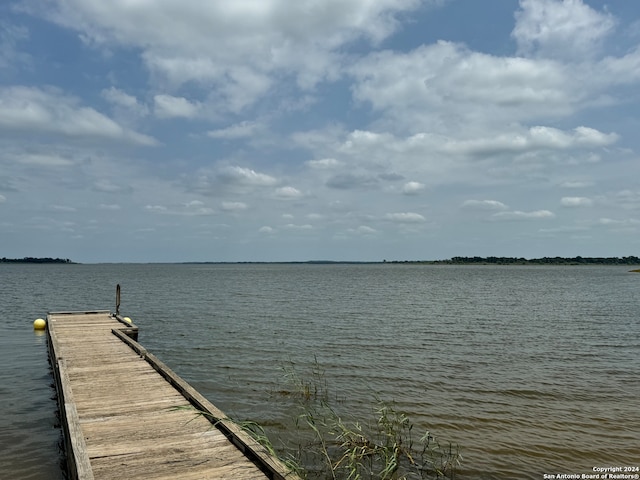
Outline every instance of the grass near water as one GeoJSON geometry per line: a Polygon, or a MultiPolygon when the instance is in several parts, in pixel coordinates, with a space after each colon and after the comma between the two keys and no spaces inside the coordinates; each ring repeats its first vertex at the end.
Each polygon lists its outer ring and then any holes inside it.
{"type": "Polygon", "coordinates": [[[283,443],[280,453],[286,463],[302,477],[309,480],[339,479],[356,480],[395,480],[455,478],[456,469],[462,459],[458,446],[448,442],[440,442],[429,430],[418,432],[408,416],[397,410],[394,405],[376,398],[376,405],[368,418],[355,418],[348,413],[340,411],[340,400],[331,397],[324,373],[316,361],[311,371],[306,377],[300,376],[293,364],[284,367],[286,388],[275,393],[297,403],[299,412],[296,423],[296,430],[283,443]]]}

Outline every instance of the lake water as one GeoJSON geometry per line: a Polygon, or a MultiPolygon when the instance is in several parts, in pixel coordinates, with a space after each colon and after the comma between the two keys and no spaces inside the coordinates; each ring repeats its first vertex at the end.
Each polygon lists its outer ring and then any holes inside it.
{"type": "Polygon", "coordinates": [[[286,437],[294,422],[291,401],[276,393],[283,389],[284,371],[293,365],[302,374],[320,366],[331,391],[340,399],[340,408],[356,415],[369,413],[377,397],[393,404],[411,418],[416,427],[459,444],[464,459],[456,477],[463,480],[542,479],[544,474],[590,474],[594,467],[640,466],[640,274],[627,273],[632,267],[432,266],[385,264],[364,265],[152,265],[0,265],[0,401],[0,474],[1,478],[62,480],[60,439],[45,337],[32,331],[33,320],[55,310],[115,309],[115,284],[122,284],[122,311],[140,327],[139,341],[232,417],[256,421],[277,438],[286,437]]]}

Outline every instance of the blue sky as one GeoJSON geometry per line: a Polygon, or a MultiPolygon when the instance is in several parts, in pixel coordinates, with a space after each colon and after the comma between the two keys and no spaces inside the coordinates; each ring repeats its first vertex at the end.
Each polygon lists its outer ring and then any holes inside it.
{"type": "Polygon", "coordinates": [[[640,3],[627,1],[555,0],[236,0],[232,2],[207,0],[28,0],[0,4],[0,257],[53,256],[88,262],[371,260],[440,259],[455,256],[638,256],[640,214],[640,3]]]}

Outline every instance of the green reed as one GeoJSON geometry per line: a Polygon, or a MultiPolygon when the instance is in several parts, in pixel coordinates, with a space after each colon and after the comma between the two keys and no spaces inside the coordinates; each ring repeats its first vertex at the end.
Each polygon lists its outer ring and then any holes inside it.
{"type": "Polygon", "coordinates": [[[462,459],[458,446],[448,442],[442,444],[428,431],[416,435],[415,426],[407,415],[397,410],[394,404],[376,398],[375,406],[367,418],[358,418],[340,413],[339,408],[342,403],[337,397],[330,400],[329,390],[323,370],[316,360],[308,377],[301,377],[292,363],[284,368],[285,380],[290,388],[281,390],[280,395],[296,400],[299,411],[296,423],[296,430],[283,447],[284,455],[289,459],[288,464],[301,466],[295,470],[302,476],[310,480],[332,479],[363,480],[398,480],[455,478],[456,469],[462,459]]]}
{"type": "MultiPolygon", "coordinates": [[[[315,358],[310,374],[305,377],[300,375],[292,362],[283,368],[286,387],[274,392],[281,397],[292,400],[298,412],[294,430],[288,430],[279,439],[279,445],[275,446],[262,426],[255,422],[226,419],[234,422],[250,435],[272,455],[278,457],[290,470],[306,480],[392,480],[455,479],[456,470],[462,458],[458,446],[449,442],[441,443],[428,430],[417,434],[414,430],[415,426],[407,415],[396,409],[394,404],[375,398],[375,406],[365,419],[339,413],[338,408],[346,402],[336,396],[331,398],[325,373],[315,358]]],[[[195,415],[209,415],[194,409],[195,415]]]]}

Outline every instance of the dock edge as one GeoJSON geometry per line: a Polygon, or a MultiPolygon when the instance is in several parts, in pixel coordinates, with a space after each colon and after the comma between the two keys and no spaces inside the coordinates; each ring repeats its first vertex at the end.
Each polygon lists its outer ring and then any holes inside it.
{"type": "Polygon", "coordinates": [[[77,314],[81,315],[97,313],[107,314],[122,323],[122,328],[112,329],[112,333],[139,355],[148,363],[218,430],[271,480],[301,480],[298,474],[290,470],[281,460],[276,457],[188,383],[172,370],[163,362],[138,342],[138,327],[126,321],[118,314],[113,314],[107,310],[93,310],[89,311],[73,311],[51,312],[47,313],[47,336],[49,347],[49,354],[57,395],[64,446],[66,453],[68,473],[70,480],[95,480],[75,405],[64,358],[60,357],[60,348],[55,334],[49,327],[52,315],[64,314],[69,315],[77,314]]]}

